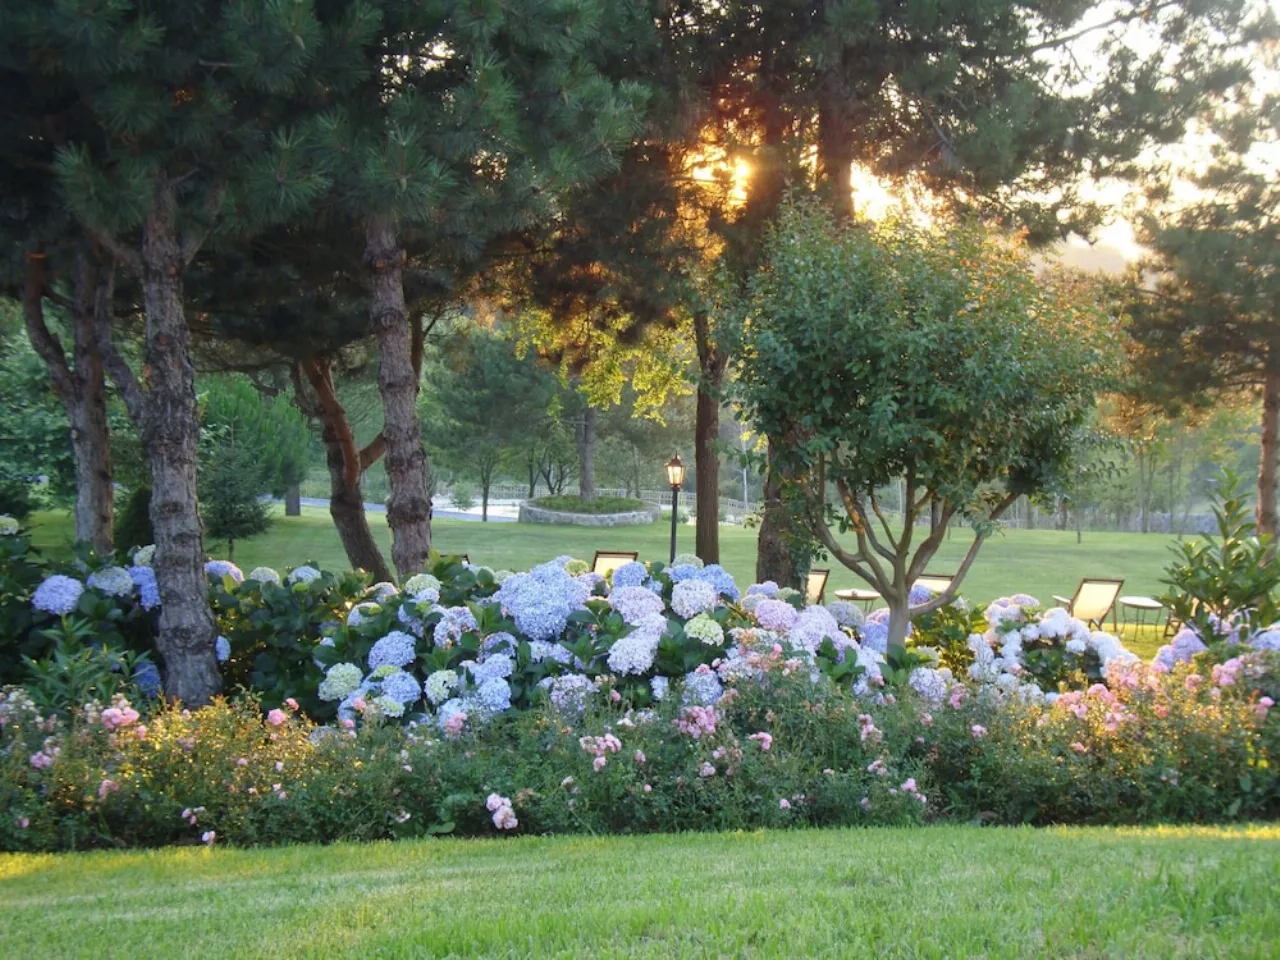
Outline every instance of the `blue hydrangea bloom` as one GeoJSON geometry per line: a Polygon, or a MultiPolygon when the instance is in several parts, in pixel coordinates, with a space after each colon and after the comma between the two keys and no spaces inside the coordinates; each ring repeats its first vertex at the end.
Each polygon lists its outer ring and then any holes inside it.
{"type": "Polygon", "coordinates": [[[205,565],[205,571],[207,575],[217,579],[229,576],[235,583],[243,583],[244,575],[238,566],[229,561],[217,560],[210,560],[205,565]]]}
{"type": "Polygon", "coordinates": [[[60,616],[70,613],[75,610],[85,587],[79,580],[58,574],[46,578],[35,591],[32,598],[32,606],[37,610],[60,616]]]}
{"type": "Polygon", "coordinates": [[[719,564],[710,564],[698,570],[693,579],[701,580],[710,584],[714,587],[718,595],[732,601],[736,601],[740,596],[740,592],[731,574],[719,564]]]}
{"type": "Polygon", "coordinates": [[[692,564],[678,564],[667,568],[667,573],[673,583],[679,583],[685,580],[695,578],[700,572],[700,568],[692,564]]]}
{"type": "Polygon", "coordinates": [[[683,703],[705,706],[715,705],[723,694],[723,686],[717,676],[712,672],[702,673],[695,671],[686,675],[684,683],[683,703]]]}
{"type": "Polygon", "coordinates": [[[127,569],[117,566],[112,566],[91,573],[87,579],[87,585],[109,596],[116,597],[126,597],[132,594],[134,587],[132,578],[127,569]]]}
{"type": "Polygon", "coordinates": [[[553,561],[534,568],[526,573],[515,574],[507,578],[494,595],[494,599],[505,613],[513,619],[518,629],[532,640],[549,640],[565,632],[570,614],[584,609],[589,589],[564,571],[563,566],[553,561]]]}
{"type": "Polygon", "coordinates": [[[433,611],[441,613],[441,618],[434,627],[433,637],[436,644],[443,646],[450,646],[459,641],[464,633],[478,629],[478,625],[470,609],[464,606],[454,607],[435,607],[433,611]]]}
{"type": "Polygon", "coordinates": [[[148,611],[158,608],[160,604],[160,595],[154,569],[149,566],[134,566],[129,568],[129,573],[139,592],[140,603],[143,609],[148,611]]]}
{"type": "Polygon", "coordinates": [[[489,635],[483,640],[481,648],[484,653],[514,653],[519,643],[513,634],[504,631],[500,631],[489,635]]]}
{"type": "Polygon", "coordinates": [[[411,635],[400,631],[392,631],[375,643],[369,653],[368,666],[371,671],[385,665],[402,667],[413,662],[416,657],[415,640],[411,635]]]}
{"type": "Polygon", "coordinates": [[[231,644],[227,637],[220,635],[215,639],[215,651],[216,659],[220,662],[224,662],[229,659],[231,652],[231,644]]]}
{"type": "Polygon", "coordinates": [[[636,561],[632,561],[615,568],[612,572],[612,583],[614,588],[629,586],[642,586],[648,578],[648,570],[646,564],[636,561]]]}
{"type": "Polygon", "coordinates": [[[511,676],[515,665],[512,658],[504,654],[494,654],[487,657],[483,663],[470,663],[469,667],[474,683],[481,684],[492,678],[505,678],[511,676]]]}
{"type": "Polygon", "coordinates": [[[928,602],[933,599],[936,595],[935,591],[926,586],[917,584],[912,587],[909,592],[908,601],[908,606],[917,606],[928,602]]]}
{"type": "Polygon", "coordinates": [[[149,697],[156,697],[160,691],[161,681],[160,675],[157,666],[149,661],[143,661],[136,666],[133,676],[133,681],[142,693],[149,697]]]}
{"type": "Polygon", "coordinates": [[[405,672],[401,671],[384,678],[381,682],[382,695],[390,697],[406,705],[412,704],[420,698],[422,691],[415,677],[405,672]]]}

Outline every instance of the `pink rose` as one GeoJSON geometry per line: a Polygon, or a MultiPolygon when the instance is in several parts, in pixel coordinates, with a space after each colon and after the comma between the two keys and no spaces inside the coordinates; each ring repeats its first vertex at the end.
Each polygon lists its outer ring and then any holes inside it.
{"type": "Polygon", "coordinates": [[[267,722],[274,726],[279,726],[285,723],[287,719],[286,714],[281,710],[277,708],[270,711],[267,716],[267,722]]]}
{"type": "Polygon", "coordinates": [[[779,800],[779,808],[785,810],[790,809],[791,804],[788,799],[784,798],[779,800]]]}
{"type": "Polygon", "coordinates": [[[986,735],[987,731],[985,727],[981,725],[976,724],[971,727],[972,736],[976,739],[982,738],[986,735]]]}

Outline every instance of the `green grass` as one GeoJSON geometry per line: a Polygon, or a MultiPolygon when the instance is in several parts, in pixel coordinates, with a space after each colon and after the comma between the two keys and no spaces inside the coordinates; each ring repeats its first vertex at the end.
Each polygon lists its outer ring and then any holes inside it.
{"type": "MultiPolygon", "coordinates": [[[[962,586],[962,594],[978,604],[1012,592],[1027,592],[1050,604],[1053,594],[1071,595],[1083,576],[1125,578],[1124,593],[1155,595],[1163,591],[1161,580],[1174,538],[1156,534],[1086,533],[1078,545],[1073,531],[1006,530],[986,542],[962,586]]],[[[563,553],[590,561],[596,549],[639,551],[642,559],[665,560],[669,554],[669,526],[665,524],[611,528],[437,520],[433,524],[436,546],[444,552],[468,553],[474,562],[518,571],[563,553]]],[[[312,561],[330,569],[346,568],[347,561],[326,510],[305,507],[300,518],[279,517],[267,535],[237,544],[236,561],[246,569],[261,564],[279,567],[312,561]]],[[[754,581],[756,531],[724,527],[721,531],[722,562],[741,585],[754,581]]],[[[72,538],[71,520],[63,513],[45,513],[32,518],[35,543],[56,550],[64,549],[72,538]]],[[[952,573],[972,538],[968,530],[954,530],[930,566],[930,573],[952,573]]],[[[1135,651],[1149,656],[1159,644],[1159,631],[1148,631],[1138,640],[1130,630],[1125,639],[1135,651]]],[[[863,585],[852,573],[834,563],[828,591],[863,585]]],[[[384,513],[370,513],[370,523],[388,556],[390,539],[384,513]]],[[[679,549],[693,551],[693,527],[679,528],[679,549]]]]}
{"type": "Polygon", "coordinates": [[[1280,827],[1043,830],[950,827],[599,838],[444,840],[242,851],[184,848],[145,852],[0,857],[0,955],[10,957],[419,957],[442,956],[535,957],[829,956],[834,957],[1275,957],[1280,935],[1280,827]]]}

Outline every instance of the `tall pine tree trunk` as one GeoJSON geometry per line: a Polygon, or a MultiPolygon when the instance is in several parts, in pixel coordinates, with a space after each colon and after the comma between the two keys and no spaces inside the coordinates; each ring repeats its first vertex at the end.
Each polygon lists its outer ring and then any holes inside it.
{"type": "Polygon", "coordinates": [[[330,479],[330,514],[352,568],[369,571],[377,581],[391,580],[390,570],[372,534],[364,507],[361,480],[363,471],[369,464],[365,462],[365,455],[358,447],[345,410],[338,399],[331,364],[326,358],[311,358],[298,364],[316,394],[314,404],[306,397],[299,378],[295,382],[295,395],[301,410],[320,421],[330,479]]]}
{"type": "Polygon", "coordinates": [[[1280,425],[1280,372],[1268,369],[1263,386],[1263,409],[1262,413],[1256,515],[1258,532],[1275,538],[1277,534],[1277,444],[1280,425]]]}
{"type": "Polygon", "coordinates": [[[579,458],[579,496],[584,501],[593,501],[596,497],[595,470],[595,459],[597,436],[597,413],[594,407],[586,406],[582,418],[577,427],[577,442],[579,458]]]}
{"type": "Polygon", "coordinates": [[[285,515],[288,517],[297,517],[301,516],[301,498],[300,483],[294,482],[287,485],[285,491],[285,515]]]}
{"type": "Polygon", "coordinates": [[[148,372],[143,421],[143,435],[152,477],[151,517],[156,547],[153,562],[161,598],[157,645],[164,662],[164,690],[167,696],[194,707],[204,705],[222,688],[214,649],[215,621],[208,603],[208,588],[204,567],[203,531],[197,500],[197,445],[199,430],[193,368],[189,352],[183,300],[183,271],[186,263],[175,234],[173,185],[164,180],[157,189],[155,207],[144,222],[141,256],[143,298],[146,320],[145,364],[148,372]]]}
{"type": "Polygon", "coordinates": [[[715,446],[719,436],[720,420],[719,394],[725,365],[724,356],[712,340],[709,316],[699,310],[693,321],[700,376],[697,390],[695,421],[695,481],[696,515],[695,550],[697,556],[707,564],[719,563],[719,455],[715,446]]]}
{"type": "Polygon", "coordinates": [[[73,348],[72,363],[68,364],[62,345],[46,326],[43,309],[46,278],[44,253],[33,254],[29,261],[27,285],[24,295],[24,322],[31,344],[48,369],[53,389],[63,406],[69,422],[76,481],[75,524],[76,540],[90,545],[102,555],[111,552],[114,505],[114,486],[106,401],[104,365],[98,342],[98,311],[111,309],[111,270],[102,270],[83,252],[77,257],[72,301],[73,348]]]}
{"type": "Polygon", "coordinates": [[[769,580],[781,585],[800,589],[799,576],[787,539],[791,519],[781,497],[782,479],[772,466],[774,442],[769,440],[769,461],[763,493],[764,501],[763,517],[758,535],[756,579],[759,583],[769,580]]]}
{"type": "Polygon", "coordinates": [[[383,435],[386,443],[386,468],[389,485],[387,514],[392,533],[392,560],[402,579],[422,571],[431,546],[430,504],[427,492],[427,459],[417,413],[418,375],[413,362],[413,347],[403,288],[404,251],[399,248],[394,228],[386,218],[367,222],[365,261],[370,273],[371,319],[379,354],[379,387],[384,413],[383,435]]]}

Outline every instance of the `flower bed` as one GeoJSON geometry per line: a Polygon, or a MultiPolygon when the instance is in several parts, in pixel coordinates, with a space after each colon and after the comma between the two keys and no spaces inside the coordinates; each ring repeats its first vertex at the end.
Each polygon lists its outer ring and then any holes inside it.
{"type": "Polygon", "coordinates": [[[21,603],[30,620],[20,642],[45,638],[25,690],[11,687],[0,706],[4,809],[16,812],[0,826],[0,844],[12,849],[50,849],[111,843],[270,842],[394,836],[423,832],[614,831],[918,821],[975,815],[1004,822],[1121,822],[1273,816],[1277,808],[1276,660],[1270,631],[1241,632],[1205,651],[1180,638],[1144,665],[1116,639],[1019,594],[977,611],[958,601],[916,621],[906,654],[888,658],[881,613],[865,617],[851,604],[805,605],[799,592],[757,583],[743,593],[723,569],[681,556],[674,565],[630,563],[602,578],[565,556],[521,573],[491,570],[435,555],[430,570],[398,586],[301,567],[283,573],[211,560],[207,568],[226,688],[252,691],[247,698],[188,713],[138,699],[155,685],[149,650],[158,600],[144,550],[126,568],[90,563],[30,576],[31,558],[10,543],[0,603],[21,603]]]}

